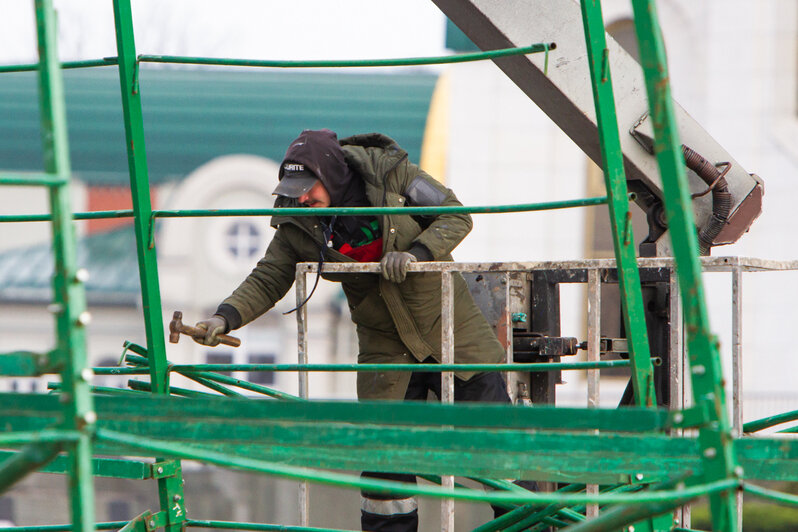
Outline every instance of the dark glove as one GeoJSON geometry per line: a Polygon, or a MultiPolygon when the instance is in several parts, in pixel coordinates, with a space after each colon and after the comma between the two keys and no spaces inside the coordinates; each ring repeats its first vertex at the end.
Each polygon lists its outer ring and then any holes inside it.
{"type": "Polygon", "coordinates": [[[217,335],[226,333],[228,327],[227,322],[223,316],[215,315],[207,319],[199,322],[195,326],[196,328],[205,330],[206,332],[205,337],[193,337],[195,342],[202,345],[215,346],[221,343],[217,335]]]}
{"type": "Polygon", "coordinates": [[[404,281],[406,277],[408,265],[412,262],[416,262],[417,258],[412,254],[408,252],[403,252],[396,251],[386,253],[380,262],[382,274],[386,279],[395,283],[400,283],[404,281]]]}

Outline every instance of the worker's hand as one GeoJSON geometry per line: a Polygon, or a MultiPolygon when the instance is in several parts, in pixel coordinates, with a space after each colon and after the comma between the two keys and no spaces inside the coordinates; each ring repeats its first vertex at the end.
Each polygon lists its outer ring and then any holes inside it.
{"type": "Polygon", "coordinates": [[[215,315],[207,319],[199,322],[195,326],[196,328],[205,330],[206,332],[205,337],[193,337],[195,342],[202,345],[215,346],[220,343],[219,334],[224,334],[227,329],[227,321],[221,316],[215,315]]]}
{"type": "Polygon", "coordinates": [[[412,262],[418,261],[415,256],[408,252],[403,252],[396,251],[386,253],[380,262],[382,274],[386,279],[395,283],[400,283],[404,281],[406,277],[408,265],[412,262]]]}

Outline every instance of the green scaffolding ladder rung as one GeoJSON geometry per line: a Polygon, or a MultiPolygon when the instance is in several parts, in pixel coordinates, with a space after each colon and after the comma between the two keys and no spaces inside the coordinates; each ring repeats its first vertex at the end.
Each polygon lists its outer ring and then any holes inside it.
{"type": "Polygon", "coordinates": [[[27,172],[0,172],[0,185],[17,186],[61,186],[66,184],[70,181],[67,175],[53,173],[27,172]]]}

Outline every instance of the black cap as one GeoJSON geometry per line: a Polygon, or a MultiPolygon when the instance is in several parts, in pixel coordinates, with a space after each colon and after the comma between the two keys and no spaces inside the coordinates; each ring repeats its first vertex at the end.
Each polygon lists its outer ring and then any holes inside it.
{"type": "Polygon", "coordinates": [[[302,164],[290,162],[284,162],[280,174],[280,182],[273,192],[273,194],[295,198],[299,198],[310,190],[319,181],[317,177],[302,164]]]}

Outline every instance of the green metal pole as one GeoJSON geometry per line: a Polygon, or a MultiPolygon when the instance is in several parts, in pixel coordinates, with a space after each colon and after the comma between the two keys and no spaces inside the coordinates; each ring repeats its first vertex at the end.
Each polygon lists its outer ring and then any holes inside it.
{"type": "MultiPolygon", "coordinates": [[[[663,186],[666,213],[683,303],[687,347],[689,355],[694,405],[705,408],[710,417],[710,422],[699,430],[699,441],[704,469],[704,481],[710,482],[742,475],[733,452],[731,431],[727,411],[717,340],[710,332],[701,275],[696,229],[670,89],[665,49],[658,21],[656,5],[652,0],[632,0],[635,23],[647,88],[655,139],[654,150],[658,163],[663,186]]],[[[734,491],[713,494],[709,497],[714,530],[731,532],[737,530],[737,517],[734,491]]]]}
{"type": "Polygon", "coordinates": [[[582,15],[590,69],[592,86],[608,201],[613,241],[618,270],[620,294],[632,368],[631,373],[636,405],[641,406],[656,406],[656,401],[653,375],[639,272],[637,265],[630,207],[620,142],[606,40],[600,0],[581,0],[582,15]]]}
{"type": "MultiPolygon", "coordinates": [[[[152,211],[147,167],[137,62],[130,0],[113,0],[119,70],[132,198],[142,300],[152,392],[159,394],[168,394],[168,374],[166,368],[165,342],[155,246],[149,246],[149,227],[152,211]]],[[[179,461],[172,461],[165,469],[170,471],[169,475],[157,476],[161,509],[167,512],[168,518],[165,532],[179,532],[186,518],[183,497],[183,480],[179,461]]]]}
{"type": "MultiPolygon", "coordinates": [[[[60,366],[64,391],[64,428],[81,431],[77,442],[68,444],[71,509],[74,530],[89,531],[94,529],[94,503],[91,464],[91,434],[96,418],[89,389],[85,327],[89,320],[83,283],[77,271],[76,238],[72,219],[68,181],[49,187],[50,207],[52,214],[54,265],[53,285],[56,314],[57,345],[51,356],[53,365],[60,366]]],[[[70,176],[70,165],[62,78],[57,54],[56,41],[57,36],[56,19],[51,0],[35,0],[39,57],[39,86],[45,173],[63,176],[70,176]]]]}
{"type": "Polygon", "coordinates": [[[138,75],[130,0],[114,0],[114,7],[120,80],[134,216],[134,220],[142,295],[143,310],[153,389],[158,393],[167,393],[167,385],[164,334],[155,248],[148,245],[149,222],[152,212],[145,147],[141,102],[138,84],[138,75]]]}

